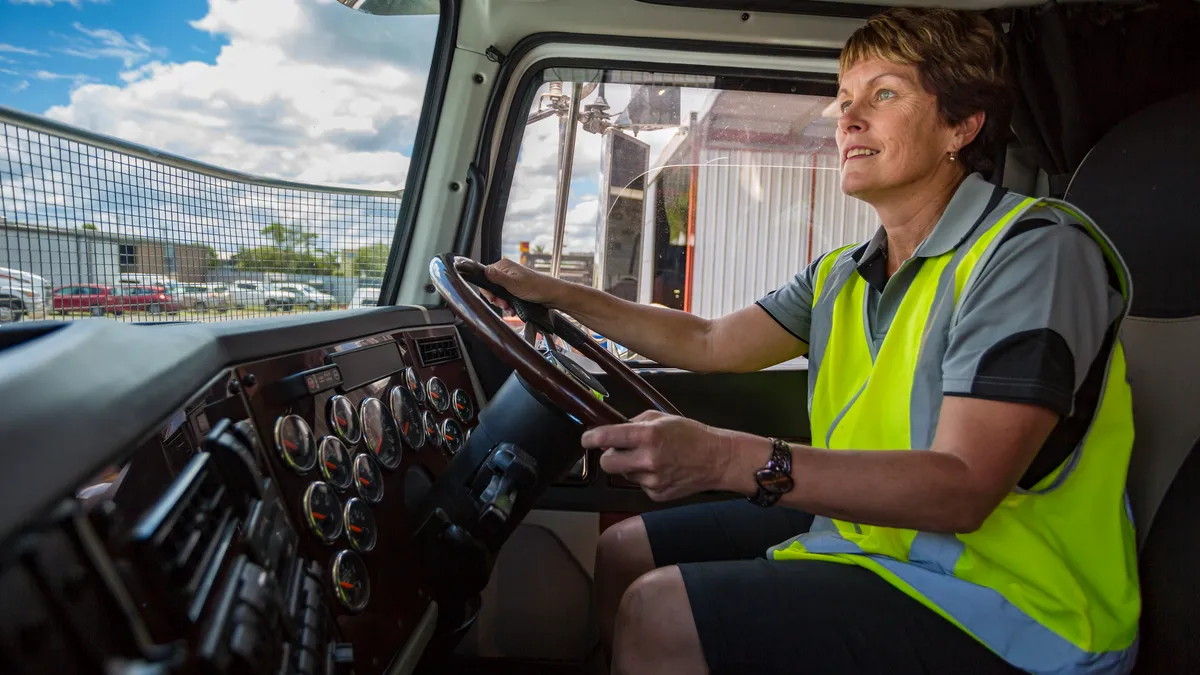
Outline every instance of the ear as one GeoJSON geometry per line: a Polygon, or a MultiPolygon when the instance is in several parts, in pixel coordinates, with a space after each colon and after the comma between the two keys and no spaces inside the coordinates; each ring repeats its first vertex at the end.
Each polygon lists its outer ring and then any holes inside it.
{"type": "Polygon", "coordinates": [[[982,111],[978,111],[967,117],[954,128],[954,135],[955,151],[959,151],[971,143],[978,135],[981,131],[986,121],[986,113],[982,111]]]}

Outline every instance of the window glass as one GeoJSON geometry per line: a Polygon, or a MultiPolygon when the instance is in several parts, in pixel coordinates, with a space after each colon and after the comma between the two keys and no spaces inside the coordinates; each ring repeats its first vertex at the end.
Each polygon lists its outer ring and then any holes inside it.
{"type": "MultiPolygon", "coordinates": [[[[558,69],[547,71],[528,114],[502,232],[502,255],[534,268],[638,302],[657,304],[715,318],[748,306],[795,275],[824,251],[871,237],[878,225],[874,212],[866,204],[841,193],[834,118],[829,112],[835,87],[821,80],[745,82],[737,88],[720,87],[713,76],[558,69]],[[564,155],[572,158],[569,184],[559,185],[558,165],[564,155]],[[572,104],[578,109],[573,144],[566,119],[572,104]]],[[[618,345],[607,345],[622,357],[636,358],[618,345]]]]}
{"type": "MultiPolygon", "coordinates": [[[[182,284],[229,283],[237,279],[300,282],[317,286],[334,297],[334,306],[349,306],[364,278],[380,278],[392,243],[438,28],[437,3],[424,0],[267,0],[154,2],[53,0],[0,0],[0,237],[0,268],[32,273],[48,286],[137,284],[178,292],[182,284]],[[366,13],[373,7],[390,12],[424,12],[385,16],[366,13]]],[[[221,314],[195,310],[188,304],[179,317],[130,311],[108,319],[126,321],[213,321],[272,315],[251,303],[221,314]]],[[[27,307],[20,319],[44,318],[46,307],[27,307]]],[[[85,311],[66,314],[67,318],[91,316],[85,311]]]]}

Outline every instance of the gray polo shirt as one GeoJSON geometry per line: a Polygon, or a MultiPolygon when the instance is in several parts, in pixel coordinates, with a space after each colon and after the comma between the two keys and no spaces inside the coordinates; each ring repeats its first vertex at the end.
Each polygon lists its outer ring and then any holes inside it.
{"type": "MultiPolygon", "coordinates": [[[[1108,329],[1120,315],[1123,300],[1102,251],[1076,221],[1057,209],[1041,207],[1028,211],[1010,230],[960,301],[959,318],[951,325],[939,364],[921,360],[917,377],[926,386],[939,386],[941,394],[1030,403],[1044,406],[1064,417],[1048,445],[1057,444],[1052,456],[1069,454],[1091,420],[1109,350],[1108,329]]],[[[979,225],[987,214],[1010,210],[1022,197],[997,192],[993,185],[974,173],[960,185],[934,230],[889,280],[886,273],[887,237],[882,227],[871,240],[852,249],[846,261],[868,283],[866,317],[872,355],[876,354],[914,277],[927,260],[972,243],[983,231],[979,225]]],[[[820,258],[785,284],[756,303],[792,335],[808,343],[811,335],[828,335],[829,326],[812,326],[813,284],[820,258]]],[[[932,433],[943,398],[934,396],[931,409],[922,412],[932,433]]]]}

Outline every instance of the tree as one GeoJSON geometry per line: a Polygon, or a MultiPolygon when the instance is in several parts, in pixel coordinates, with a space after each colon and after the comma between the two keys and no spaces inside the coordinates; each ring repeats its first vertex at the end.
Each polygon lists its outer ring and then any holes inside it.
{"type": "Polygon", "coordinates": [[[263,228],[260,233],[272,241],[279,250],[297,252],[301,250],[308,251],[319,237],[316,233],[305,232],[302,225],[286,225],[276,222],[263,228]]]}
{"type": "Polygon", "coordinates": [[[538,244],[533,247],[532,253],[537,254],[545,254],[546,250],[545,246],[538,244]]]}
{"type": "Polygon", "coordinates": [[[98,227],[92,223],[85,223],[79,227],[84,230],[96,231],[100,231],[98,227]]]}
{"type": "Polygon", "coordinates": [[[259,232],[270,241],[272,245],[241,249],[232,257],[237,269],[246,271],[332,275],[337,273],[338,263],[336,254],[317,249],[313,252],[313,243],[320,238],[317,234],[304,231],[303,225],[287,225],[275,222],[265,227],[259,232]]]}
{"type": "Polygon", "coordinates": [[[390,250],[390,245],[380,243],[362,247],[357,250],[353,258],[353,276],[378,278],[383,276],[390,250]]]}

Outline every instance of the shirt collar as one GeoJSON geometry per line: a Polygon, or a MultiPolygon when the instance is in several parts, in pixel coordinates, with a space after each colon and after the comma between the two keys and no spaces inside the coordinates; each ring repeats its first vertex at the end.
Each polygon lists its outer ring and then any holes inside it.
{"type": "Polygon", "coordinates": [[[988,205],[995,187],[978,173],[972,173],[966,177],[956,190],[941,217],[930,234],[915,250],[914,256],[928,258],[942,255],[958,247],[970,233],[988,205]]]}

